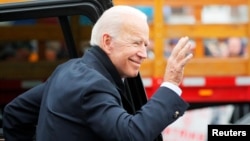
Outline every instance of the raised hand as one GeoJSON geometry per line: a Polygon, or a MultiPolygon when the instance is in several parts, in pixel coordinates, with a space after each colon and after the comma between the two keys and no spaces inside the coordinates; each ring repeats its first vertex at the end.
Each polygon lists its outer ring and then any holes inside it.
{"type": "Polygon", "coordinates": [[[184,69],[185,66],[193,56],[192,52],[194,48],[193,44],[190,41],[188,37],[181,37],[178,42],[174,48],[168,60],[165,72],[164,79],[165,82],[169,82],[174,84],[176,85],[180,85],[181,82],[183,77],[184,69]]]}

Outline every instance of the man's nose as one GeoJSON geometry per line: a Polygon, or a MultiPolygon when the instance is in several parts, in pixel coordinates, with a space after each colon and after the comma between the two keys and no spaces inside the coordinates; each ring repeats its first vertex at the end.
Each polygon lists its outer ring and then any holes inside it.
{"type": "Polygon", "coordinates": [[[147,57],[147,49],[148,48],[145,47],[141,48],[141,49],[138,53],[138,54],[142,59],[146,59],[147,57]]]}

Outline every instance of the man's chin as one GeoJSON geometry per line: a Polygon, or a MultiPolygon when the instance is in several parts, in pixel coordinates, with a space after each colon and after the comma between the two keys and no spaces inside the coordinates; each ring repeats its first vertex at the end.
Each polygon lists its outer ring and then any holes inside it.
{"type": "Polygon", "coordinates": [[[126,75],[125,78],[133,78],[137,76],[138,76],[139,72],[138,70],[138,72],[129,74],[126,75]]]}
{"type": "Polygon", "coordinates": [[[129,78],[133,78],[138,76],[139,72],[138,70],[137,72],[132,74],[129,76],[127,77],[129,78]]]}

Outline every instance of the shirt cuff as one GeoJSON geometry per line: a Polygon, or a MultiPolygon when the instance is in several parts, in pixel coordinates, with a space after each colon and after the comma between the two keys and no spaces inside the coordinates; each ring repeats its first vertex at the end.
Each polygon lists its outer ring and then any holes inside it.
{"type": "Polygon", "coordinates": [[[166,87],[172,90],[177,94],[180,96],[181,96],[182,92],[182,91],[178,86],[173,84],[169,82],[163,82],[161,85],[161,87],[166,87]]]}

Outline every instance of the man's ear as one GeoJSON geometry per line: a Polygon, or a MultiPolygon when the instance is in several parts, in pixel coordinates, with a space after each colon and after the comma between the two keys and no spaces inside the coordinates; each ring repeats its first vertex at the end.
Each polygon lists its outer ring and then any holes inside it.
{"type": "Polygon", "coordinates": [[[104,51],[108,54],[111,53],[111,48],[112,50],[111,43],[112,37],[108,34],[103,34],[102,39],[102,47],[104,51]]]}

